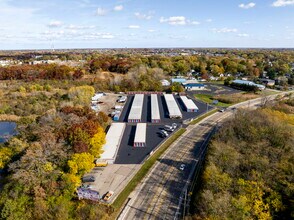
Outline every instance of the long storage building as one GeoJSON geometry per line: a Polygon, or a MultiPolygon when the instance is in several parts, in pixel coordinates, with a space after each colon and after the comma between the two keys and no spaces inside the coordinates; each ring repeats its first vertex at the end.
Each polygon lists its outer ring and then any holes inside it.
{"type": "Polygon", "coordinates": [[[151,122],[154,123],[159,123],[160,121],[160,114],[159,110],[158,99],[157,94],[151,94],[151,122]]]}
{"type": "Polygon", "coordinates": [[[174,97],[172,94],[164,94],[164,96],[167,106],[169,114],[169,117],[172,118],[182,118],[182,114],[174,97]]]}
{"type": "Polygon", "coordinates": [[[124,132],[126,125],[125,123],[112,123],[112,124],[107,133],[106,138],[106,143],[103,147],[103,151],[104,151],[101,155],[100,159],[103,160],[105,160],[110,164],[114,163],[116,157],[124,132]]]}
{"type": "Polygon", "coordinates": [[[194,102],[186,96],[180,96],[181,99],[184,104],[187,111],[188,112],[198,112],[199,109],[198,108],[194,102]]]}
{"type": "Polygon", "coordinates": [[[128,122],[141,122],[142,110],[143,106],[144,96],[143,94],[136,94],[134,98],[130,112],[128,118],[128,122]]]}
{"type": "Polygon", "coordinates": [[[147,124],[145,123],[138,123],[136,127],[135,137],[134,140],[134,145],[132,146],[137,147],[145,147],[146,145],[146,132],[147,124]]]}

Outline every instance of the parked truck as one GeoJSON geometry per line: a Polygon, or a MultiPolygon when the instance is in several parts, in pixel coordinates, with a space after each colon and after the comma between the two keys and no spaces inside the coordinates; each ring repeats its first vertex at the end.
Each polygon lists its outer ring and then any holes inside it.
{"type": "Polygon", "coordinates": [[[106,167],[108,164],[109,163],[105,160],[100,159],[96,159],[95,162],[95,166],[98,167],[106,167]]]}

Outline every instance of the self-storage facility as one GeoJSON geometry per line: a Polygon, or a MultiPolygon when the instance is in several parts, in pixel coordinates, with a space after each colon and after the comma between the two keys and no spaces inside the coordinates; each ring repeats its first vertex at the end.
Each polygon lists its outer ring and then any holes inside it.
{"type": "Polygon", "coordinates": [[[193,101],[193,100],[187,98],[187,96],[180,96],[181,99],[185,107],[187,112],[198,112],[199,109],[198,108],[196,105],[193,101]]]}
{"type": "Polygon", "coordinates": [[[141,122],[142,112],[144,97],[144,95],[142,94],[136,94],[133,101],[130,112],[128,118],[128,122],[134,122],[136,123],[141,122]]]}
{"type": "Polygon", "coordinates": [[[112,124],[107,133],[106,138],[106,143],[103,147],[103,152],[101,155],[100,159],[105,160],[110,164],[114,163],[116,155],[120,145],[124,132],[126,125],[125,123],[112,123],[112,124]]]}
{"type": "Polygon", "coordinates": [[[160,121],[160,114],[159,110],[158,99],[157,94],[151,94],[151,122],[154,123],[159,123],[160,121]]]}
{"type": "Polygon", "coordinates": [[[136,129],[134,141],[134,147],[145,147],[146,145],[146,134],[147,124],[145,123],[138,123],[136,127],[136,129]]]}
{"type": "Polygon", "coordinates": [[[168,110],[169,116],[171,118],[182,118],[182,114],[174,97],[172,94],[164,94],[164,98],[166,102],[168,110]]]}

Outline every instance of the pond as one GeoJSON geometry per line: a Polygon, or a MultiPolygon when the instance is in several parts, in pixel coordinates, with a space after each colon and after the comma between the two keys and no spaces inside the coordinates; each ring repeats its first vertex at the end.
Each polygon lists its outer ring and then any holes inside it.
{"type": "Polygon", "coordinates": [[[1,122],[0,120],[0,143],[3,143],[10,139],[11,137],[17,134],[16,128],[17,126],[18,125],[14,122],[1,122]]]}

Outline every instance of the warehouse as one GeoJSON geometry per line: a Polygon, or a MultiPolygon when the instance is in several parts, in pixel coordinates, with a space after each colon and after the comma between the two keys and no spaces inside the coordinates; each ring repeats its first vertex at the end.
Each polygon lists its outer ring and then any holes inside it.
{"type": "Polygon", "coordinates": [[[182,101],[185,106],[187,112],[198,112],[199,109],[198,108],[194,102],[193,101],[193,100],[187,98],[187,96],[180,96],[180,97],[182,101]]]}
{"type": "Polygon", "coordinates": [[[114,161],[122,139],[126,125],[125,123],[112,123],[112,124],[107,133],[106,138],[106,143],[103,147],[103,152],[101,155],[100,159],[106,160],[109,164],[112,164],[114,161]]]}
{"type": "Polygon", "coordinates": [[[157,94],[151,94],[151,122],[154,123],[159,123],[160,121],[160,114],[159,110],[158,99],[157,94]]]}
{"type": "Polygon", "coordinates": [[[146,145],[146,130],[147,126],[146,123],[138,123],[136,127],[135,137],[134,140],[134,145],[132,146],[137,147],[145,147],[146,145]]]}
{"type": "Polygon", "coordinates": [[[167,106],[169,114],[169,117],[172,118],[182,118],[182,114],[180,110],[176,101],[175,100],[173,95],[171,94],[164,94],[164,96],[167,106]]]}
{"type": "Polygon", "coordinates": [[[129,114],[128,121],[129,122],[141,122],[142,110],[143,106],[144,96],[143,94],[136,94],[134,98],[132,106],[129,114]]]}

